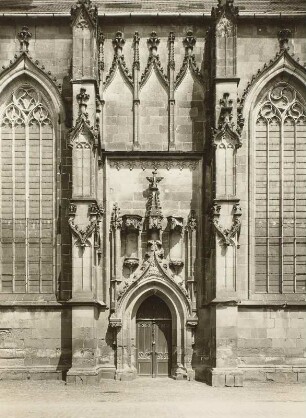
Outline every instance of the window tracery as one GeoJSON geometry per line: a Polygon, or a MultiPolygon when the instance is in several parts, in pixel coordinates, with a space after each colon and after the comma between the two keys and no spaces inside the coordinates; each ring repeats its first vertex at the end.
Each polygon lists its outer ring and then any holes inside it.
{"type": "Polygon", "coordinates": [[[53,292],[55,249],[54,216],[55,189],[54,174],[55,160],[54,155],[55,147],[53,123],[47,104],[40,91],[29,84],[18,85],[11,94],[2,114],[0,122],[0,171],[1,227],[1,288],[2,292],[25,293],[48,293],[53,292]]]}
{"type": "Polygon", "coordinates": [[[305,292],[306,276],[306,132],[306,115],[305,102],[294,87],[284,82],[279,82],[269,90],[261,101],[256,121],[255,161],[255,291],[267,293],[298,293],[305,292]]]}

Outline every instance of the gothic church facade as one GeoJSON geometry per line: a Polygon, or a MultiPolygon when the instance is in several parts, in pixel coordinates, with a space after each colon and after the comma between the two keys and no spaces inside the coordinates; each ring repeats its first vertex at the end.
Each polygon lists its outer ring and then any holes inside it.
{"type": "Polygon", "coordinates": [[[305,8],[302,2],[234,1],[154,2],[50,1],[24,0],[0,5],[0,222],[0,379],[64,379],[70,382],[99,382],[102,378],[131,379],[140,376],[168,376],[177,379],[197,379],[216,386],[241,386],[247,381],[305,382],[306,188],[306,79],[305,8]]]}

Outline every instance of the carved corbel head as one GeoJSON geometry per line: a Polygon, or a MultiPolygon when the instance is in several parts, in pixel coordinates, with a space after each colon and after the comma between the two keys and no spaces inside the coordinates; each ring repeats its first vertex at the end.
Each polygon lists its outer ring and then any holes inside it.
{"type": "Polygon", "coordinates": [[[72,203],[71,201],[68,208],[68,213],[69,217],[75,217],[77,209],[77,208],[76,204],[72,203]]]}
{"type": "Polygon", "coordinates": [[[241,217],[242,215],[242,209],[239,203],[235,203],[237,204],[234,204],[233,209],[233,216],[236,217],[241,217]]]}
{"type": "Polygon", "coordinates": [[[214,203],[211,208],[210,215],[211,219],[214,220],[218,220],[220,217],[221,205],[220,205],[216,203],[214,203]]]}

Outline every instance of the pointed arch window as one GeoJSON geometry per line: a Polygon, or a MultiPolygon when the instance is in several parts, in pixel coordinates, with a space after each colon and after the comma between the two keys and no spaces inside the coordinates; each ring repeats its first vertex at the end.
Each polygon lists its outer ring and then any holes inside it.
{"type": "Polygon", "coordinates": [[[267,92],[259,104],[259,110],[256,117],[255,156],[255,290],[258,293],[305,293],[306,275],[306,112],[304,99],[294,87],[285,82],[280,82],[273,85],[267,92]]]}
{"type": "Polygon", "coordinates": [[[0,178],[1,218],[1,291],[12,293],[49,293],[54,291],[55,263],[55,170],[55,139],[52,116],[47,100],[42,93],[31,84],[21,84],[14,89],[8,97],[1,113],[0,120],[0,178]]]}

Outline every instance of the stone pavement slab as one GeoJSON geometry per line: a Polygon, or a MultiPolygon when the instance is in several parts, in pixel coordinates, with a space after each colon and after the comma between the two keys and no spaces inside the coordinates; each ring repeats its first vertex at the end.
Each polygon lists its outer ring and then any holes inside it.
{"type": "Polygon", "coordinates": [[[199,382],[175,381],[168,379],[139,379],[130,382],[102,381],[99,386],[66,385],[62,382],[44,381],[21,381],[0,382],[0,418],[105,418],[225,418],[306,418],[306,392],[305,387],[298,385],[287,385],[265,384],[241,388],[213,388],[199,382]]]}

